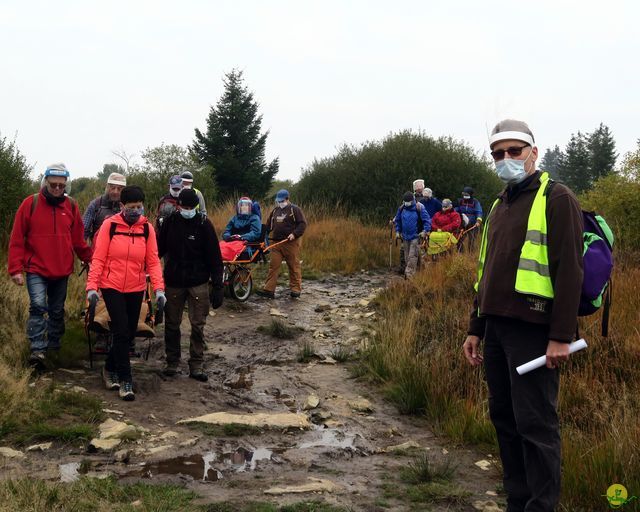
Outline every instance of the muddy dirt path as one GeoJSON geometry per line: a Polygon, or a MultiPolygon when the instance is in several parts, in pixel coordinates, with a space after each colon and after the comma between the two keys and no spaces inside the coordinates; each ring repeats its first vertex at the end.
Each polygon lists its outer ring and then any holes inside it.
{"type": "Polygon", "coordinates": [[[393,510],[475,510],[472,504],[478,500],[497,500],[491,494],[499,480],[496,468],[484,470],[474,464],[481,459],[492,460],[485,454],[448,446],[445,440],[435,438],[423,419],[399,415],[393,405],[385,401],[378,390],[351,376],[348,363],[338,362],[331,357],[360,348],[376,327],[376,312],[369,306],[376,293],[392,279],[389,275],[365,272],[349,277],[331,275],[316,281],[306,281],[302,298],[294,301],[286,295],[271,301],[253,296],[244,305],[226,298],[225,305],[208,318],[206,368],[211,380],[203,384],[187,377],[188,323],[185,313],[183,328],[183,374],[168,379],[160,373],[163,364],[162,331],[158,332],[149,359],[134,362],[133,370],[138,390],[135,402],[126,403],[102,387],[98,374],[101,362],[92,370],[55,371],[57,383],[79,386],[102,398],[108,417],[142,427],[142,436],[110,450],[87,453],[86,448],[54,446],[44,452],[29,452],[29,458],[3,470],[17,475],[24,472],[41,479],[72,480],[80,469],[96,476],[114,474],[124,482],[140,480],[182,484],[202,495],[202,502],[244,503],[248,501],[266,501],[281,504],[314,499],[360,511],[393,510]],[[456,500],[438,499],[428,504],[412,503],[397,476],[420,450],[426,450],[432,462],[452,461],[455,468],[450,493],[464,497],[456,500]],[[310,429],[250,429],[210,427],[177,424],[179,420],[218,411],[247,414],[300,412],[313,422],[310,429]],[[257,331],[257,327],[269,325],[274,317],[300,329],[294,340],[280,339],[257,331]],[[279,494],[277,488],[311,483],[328,489],[323,493],[279,494]],[[303,345],[312,345],[316,354],[305,362],[298,362],[303,345]],[[387,447],[409,443],[403,452],[386,452],[387,447]],[[318,407],[304,411],[305,402],[318,398],[318,407]]]}

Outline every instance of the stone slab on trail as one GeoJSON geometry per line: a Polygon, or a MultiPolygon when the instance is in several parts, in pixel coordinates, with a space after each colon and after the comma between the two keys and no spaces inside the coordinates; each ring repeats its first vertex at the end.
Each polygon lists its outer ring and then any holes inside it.
{"type": "Polygon", "coordinates": [[[307,416],[299,413],[263,413],[237,414],[225,412],[216,412],[197,417],[180,420],[177,424],[198,423],[205,423],[219,425],[223,425],[236,424],[248,426],[271,428],[297,428],[306,429],[312,426],[307,416]]]}
{"type": "Polygon", "coordinates": [[[275,487],[265,490],[264,493],[270,495],[296,494],[307,493],[330,492],[334,492],[340,489],[340,486],[329,480],[313,478],[310,477],[308,482],[304,484],[281,487],[275,487]]]}

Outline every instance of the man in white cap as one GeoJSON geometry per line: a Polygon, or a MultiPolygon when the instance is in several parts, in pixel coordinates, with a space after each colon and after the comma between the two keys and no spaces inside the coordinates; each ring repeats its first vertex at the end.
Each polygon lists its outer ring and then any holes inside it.
{"type": "Polygon", "coordinates": [[[182,180],[182,184],[184,188],[188,189],[192,189],[196,192],[199,202],[196,208],[199,212],[204,214],[206,217],[206,206],[203,194],[196,188],[193,185],[194,178],[192,172],[188,171],[184,171],[180,176],[182,180]]]}
{"type": "Polygon", "coordinates": [[[43,369],[45,365],[45,351],[60,350],[61,339],[65,331],[64,312],[68,278],[74,269],[74,252],[85,264],[91,260],[92,250],[83,240],[83,225],[77,204],[64,193],[69,190],[70,173],[62,162],[48,166],[44,172],[41,189],[38,193],[28,196],[21,204],[16,214],[9,244],[8,259],[8,271],[14,284],[22,286],[26,283],[30,301],[27,331],[31,349],[30,364],[36,368],[43,369]]]}
{"type": "Polygon", "coordinates": [[[476,295],[463,351],[469,363],[474,366],[484,363],[489,391],[489,412],[497,434],[503,469],[508,512],[552,512],[559,502],[561,470],[560,439],[557,410],[560,364],[568,359],[570,342],[574,338],[583,277],[582,254],[583,213],[574,194],[565,185],[551,182],[547,173],[536,170],[538,152],[533,135],[525,122],[506,119],[496,125],[490,137],[490,147],[498,175],[505,185],[486,218],[480,249],[476,295]],[[516,373],[517,366],[546,353],[546,366],[523,375],[516,373]],[[482,355],[478,347],[482,338],[484,346],[482,355]]]}
{"type": "Polygon", "coordinates": [[[105,188],[104,194],[96,198],[90,202],[83,216],[84,234],[84,239],[92,242],[99,228],[106,219],[120,212],[120,195],[122,190],[126,185],[126,177],[119,173],[114,172],[109,175],[105,188]]]}

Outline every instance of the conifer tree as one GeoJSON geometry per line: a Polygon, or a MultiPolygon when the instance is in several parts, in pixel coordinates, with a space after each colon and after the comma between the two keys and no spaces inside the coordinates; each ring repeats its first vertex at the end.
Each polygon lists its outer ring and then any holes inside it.
{"type": "Polygon", "coordinates": [[[225,90],[215,107],[211,107],[207,122],[206,131],[202,132],[197,128],[191,150],[200,163],[212,167],[219,194],[223,197],[236,196],[240,194],[248,194],[252,197],[263,198],[269,190],[271,183],[279,168],[278,157],[267,164],[265,157],[265,149],[268,132],[261,133],[262,115],[258,114],[258,104],[254,99],[253,93],[248,90],[244,83],[242,71],[233,70],[226,74],[223,80],[225,90]]]}

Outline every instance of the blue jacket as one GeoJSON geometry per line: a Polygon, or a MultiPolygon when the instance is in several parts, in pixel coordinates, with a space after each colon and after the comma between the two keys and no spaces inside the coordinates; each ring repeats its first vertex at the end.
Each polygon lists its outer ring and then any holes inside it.
{"type": "Polygon", "coordinates": [[[409,241],[418,238],[420,233],[419,218],[422,220],[422,231],[431,231],[431,219],[425,207],[420,203],[413,202],[411,206],[407,207],[403,205],[399,207],[396,215],[394,221],[396,232],[402,235],[403,240],[409,241]]]}
{"type": "Polygon", "coordinates": [[[462,198],[458,200],[458,205],[454,210],[461,214],[466,214],[469,218],[470,225],[475,224],[477,219],[482,219],[483,213],[481,206],[478,200],[473,198],[469,199],[462,198]]]}
{"type": "Polygon", "coordinates": [[[259,242],[262,226],[259,218],[256,214],[246,215],[240,215],[238,214],[231,218],[227,225],[223,234],[223,240],[228,241],[232,235],[240,235],[242,240],[249,242],[259,242]]]}
{"type": "Polygon", "coordinates": [[[428,198],[429,199],[422,197],[420,201],[426,208],[428,213],[431,218],[438,212],[442,210],[442,204],[440,200],[434,197],[428,198]]]}

